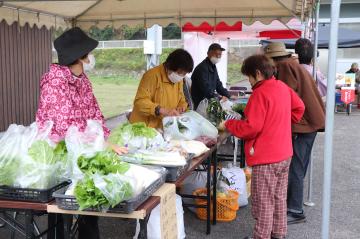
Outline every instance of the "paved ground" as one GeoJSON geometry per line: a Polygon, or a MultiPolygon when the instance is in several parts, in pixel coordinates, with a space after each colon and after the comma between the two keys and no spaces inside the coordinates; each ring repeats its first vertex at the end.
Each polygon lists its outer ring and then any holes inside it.
{"type": "MultiPolygon", "coordinates": [[[[335,114],[334,146],[332,192],[331,217],[331,233],[330,238],[337,239],[360,239],[360,158],[359,154],[360,128],[360,112],[355,112],[349,116],[342,114],[335,114]]],[[[314,189],[313,200],[317,206],[305,208],[308,219],[307,223],[289,226],[288,239],[297,239],[304,238],[313,239],[320,238],[321,234],[321,215],[323,176],[323,156],[324,134],[319,134],[316,140],[313,153],[314,165],[314,189]]],[[[187,237],[191,239],[206,238],[242,238],[251,233],[253,222],[250,212],[250,206],[239,209],[237,220],[230,223],[220,223],[212,227],[212,233],[208,236],[205,235],[205,222],[199,220],[190,212],[185,209],[185,225],[187,237]]],[[[132,238],[135,223],[131,220],[125,221],[121,221],[114,219],[100,219],[100,225],[102,234],[102,238],[110,239],[117,238],[132,238]]],[[[8,227],[4,228],[0,228],[0,239],[5,239],[10,238],[8,231],[8,227]]]]}

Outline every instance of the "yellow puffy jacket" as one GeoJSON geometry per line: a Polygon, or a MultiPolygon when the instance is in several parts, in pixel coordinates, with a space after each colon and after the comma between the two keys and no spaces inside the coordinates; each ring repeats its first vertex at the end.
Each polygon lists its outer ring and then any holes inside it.
{"type": "Polygon", "coordinates": [[[183,90],[183,82],[173,83],[169,80],[163,64],[158,66],[151,69],[144,74],[139,85],[136,96],[134,102],[134,107],[129,119],[131,123],[140,122],[145,122],[147,126],[154,128],[162,128],[162,116],[155,116],[155,109],[158,105],[163,108],[170,109],[175,109],[179,107],[186,108],[187,105],[183,90]]]}

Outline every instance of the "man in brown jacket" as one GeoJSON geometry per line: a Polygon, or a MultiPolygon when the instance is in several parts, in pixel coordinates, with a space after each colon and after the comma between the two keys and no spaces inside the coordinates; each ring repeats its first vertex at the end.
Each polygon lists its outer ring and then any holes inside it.
{"type": "Polygon", "coordinates": [[[288,208],[288,224],[304,222],[306,219],[303,208],[303,188],[304,180],[311,155],[311,151],[314,143],[317,132],[325,129],[325,110],[324,105],[314,80],[310,74],[296,60],[291,57],[291,52],[287,52],[284,44],[279,42],[271,42],[264,50],[266,55],[272,58],[275,62],[277,70],[277,79],[281,80],[284,82],[296,92],[305,104],[305,112],[302,119],[299,123],[293,124],[292,128],[293,136],[293,156],[289,171],[288,194],[287,204],[288,208]]]}

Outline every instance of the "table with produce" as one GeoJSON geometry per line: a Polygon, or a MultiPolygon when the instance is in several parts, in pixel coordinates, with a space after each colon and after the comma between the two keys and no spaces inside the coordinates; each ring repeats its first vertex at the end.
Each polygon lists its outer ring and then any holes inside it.
{"type": "MultiPolygon", "coordinates": [[[[49,122],[40,130],[35,123],[26,126],[12,124],[0,139],[0,218],[14,229],[29,238],[47,233],[49,238],[54,237],[56,231],[52,228],[56,225],[56,213],[69,214],[135,218],[146,221],[152,209],[161,202],[158,196],[151,196],[169,183],[175,186],[180,186],[182,181],[202,163],[207,162],[207,194],[208,234],[210,230],[210,177],[211,163],[215,161],[214,168],[216,168],[216,147],[230,135],[223,133],[219,134],[216,125],[229,116],[235,118],[239,115],[235,110],[221,111],[217,100],[214,104],[210,101],[204,112],[189,111],[177,117],[164,117],[162,131],[147,127],[144,123],[131,124],[127,122],[117,125],[105,143],[102,125],[96,121],[89,120],[85,130],[80,130],[75,126],[70,127],[63,141],[55,143],[49,137],[53,122],[49,122]],[[40,232],[33,218],[49,212],[49,230],[40,232]],[[119,155],[110,149],[109,144],[128,148],[128,154],[119,155]],[[13,212],[25,213],[25,224],[19,222],[13,212]]],[[[214,169],[213,180],[214,185],[218,177],[214,169]]],[[[213,196],[216,197],[217,187],[213,187],[213,196]]],[[[216,200],[213,200],[214,213],[216,209],[216,200]]],[[[146,231],[146,224],[142,224],[141,229],[146,231]]],[[[243,108],[239,108],[237,112],[242,113],[243,108]]],[[[144,231],[139,234],[144,235],[144,231]]]]}

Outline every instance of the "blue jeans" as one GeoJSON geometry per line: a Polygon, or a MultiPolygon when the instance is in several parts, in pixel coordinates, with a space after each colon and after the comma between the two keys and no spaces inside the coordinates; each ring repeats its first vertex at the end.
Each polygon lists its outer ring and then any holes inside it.
{"type": "Polygon", "coordinates": [[[312,148],[314,143],[317,132],[313,132],[311,133],[298,133],[294,134],[292,139],[293,145],[293,155],[289,171],[288,192],[287,205],[288,211],[296,213],[303,213],[303,208],[304,180],[311,155],[312,148]]]}

